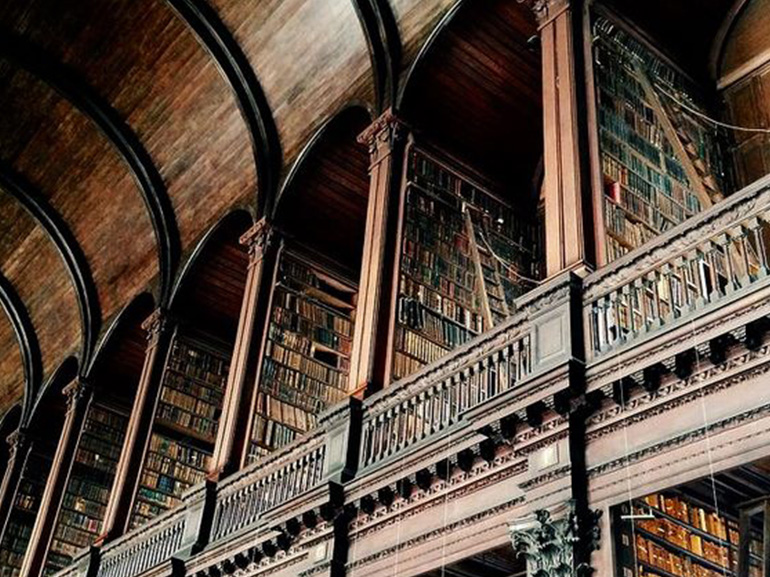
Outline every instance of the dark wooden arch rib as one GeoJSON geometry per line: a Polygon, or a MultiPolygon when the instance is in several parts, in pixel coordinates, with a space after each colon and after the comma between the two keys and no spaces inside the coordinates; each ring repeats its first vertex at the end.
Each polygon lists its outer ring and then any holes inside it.
{"type": "Polygon", "coordinates": [[[29,418],[33,402],[42,381],[42,356],[37,336],[28,311],[11,282],[5,276],[0,273],[0,305],[5,311],[11,323],[19,345],[23,361],[25,377],[25,388],[24,403],[22,409],[22,422],[29,418]]]}
{"type": "Polygon", "coordinates": [[[29,183],[0,159],[0,187],[17,201],[40,225],[53,243],[60,255],[71,277],[76,293],[80,309],[82,328],[82,345],[81,361],[84,366],[90,361],[101,324],[101,311],[96,288],[88,262],[80,246],[64,220],[47,202],[43,196],[29,183]]]}
{"type": "Polygon", "coordinates": [[[260,192],[256,197],[258,218],[271,214],[276,197],[282,166],[282,151],[278,131],[268,102],[257,76],[240,46],[214,9],[204,0],[166,0],[196,35],[204,48],[209,52],[230,84],[241,112],[249,129],[255,161],[260,192]]]}
{"type": "Polygon", "coordinates": [[[166,302],[180,254],[180,242],[177,224],[166,186],[150,155],[134,132],[120,116],[117,111],[71,68],[52,58],[37,46],[3,29],[0,33],[0,56],[10,60],[48,84],[91,120],[102,132],[122,156],[138,183],[155,231],[158,249],[161,301],[166,302]]]}
{"type": "Polygon", "coordinates": [[[416,76],[416,72],[422,66],[423,62],[431,52],[431,49],[441,35],[443,31],[447,28],[464,4],[466,0],[457,0],[450,9],[446,11],[441,19],[435,26],[415,57],[406,73],[403,82],[398,88],[395,103],[396,109],[401,110],[403,107],[407,92],[412,83],[412,79],[416,76]]]}
{"type": "Polygon", "coordinates": [[[396,20],[391,7],[387,0],[352,0],[363,30],[366,37],[375,77],[377,96],[378,112],[382,112],[395,103],[398,86],[398,78],[402,49],[396,20]]]}

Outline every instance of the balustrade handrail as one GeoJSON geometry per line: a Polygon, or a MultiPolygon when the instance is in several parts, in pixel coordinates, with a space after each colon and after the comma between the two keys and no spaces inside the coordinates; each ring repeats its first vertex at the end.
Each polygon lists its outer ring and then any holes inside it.
{"type": "Polygon", "coordinates": [[[185,527],[186,515],[186,507],[180,506],[157,517],[103,547],[101,554],[98,577],[129,577],[148,570],[171,558],[181,546],[185,527]]]}
{"type": "Polygon", "coordinates": [[[648,272],[664,261],[671,260],[702,244],[705,238],[712,237],[736,225],[738,221],[770,207],[770,173],[714,205],[710,208],[700,212],[589,275],[583,280],[584,294],[584,302],[596,300],[623,284],[648,272]]]}
{"type": "MultiPolygon", "coordinates": [[[[496,396],[509,390],[546,368],[549,361],[541,358],[535,333],[535,316],[549,317],[549,313],[570,316],[564,311],[556,311],[560,306],[569,304],[573,275],[567,273],[544,284],[516,300],[516,312],[508,319],[496,327],[478,336],[412,375],[397,382],[366,400],[364,404],[364,423],[359,467],[365,470],[434,434],[446,430],[460,420],[465,412],[496,396]]],[[[556,319],[560,328],[555,336],[561,341],[562,349],[557,348],[556,358],[562,358],[569,337],[563,333],[563,319],[556,319]]]]}
{"type": "Polygon", "coordinates": [[[770,174],[707,210],[678,225],[652,241],[636,249],[608,266],[589,275],[584,281],[583,303],[590,346],[589,357],[595,357],[646,335],[657,328],[670,325],[681,318],[691,318],[705,308],[752,286],[757,286],[770,276],[770,254],[767,239],[770,234],[770,174]]]}

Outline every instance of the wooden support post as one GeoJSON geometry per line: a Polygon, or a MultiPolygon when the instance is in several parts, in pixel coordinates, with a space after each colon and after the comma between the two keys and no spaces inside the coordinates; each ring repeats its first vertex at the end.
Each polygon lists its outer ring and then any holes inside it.
{"type": "Polygon", "coordinates": [[[542,52],[544,130],[544,186],[546,245],[546,269],[549,277],[567,269],[574,269],[594,262],[592,251],[594,246],[590,189],[587,120],[584,95],[580,89],[584,84],[581,11],[576,8],[582,4],[576,0],[543,0],[531,3],[539,23],[542,52]]]}
{"type": "Polygon", "coordinates": [[[8,436],[9,454],[7,464],[0,487],[0,542],[4,536],[7,523],[11,513],[23,471],[32,448],[32,442],[26,430],[19,428],[8,436]]]}
{"type": "Polygon", "coordinates": [[[63,497],[92,395],[92,389],[84,380],[78,378],[64,388],[63,392],[67,398],[65,420],[52,465],[41,500],[27,550],[20,573],[21,577],[38,577],[43,574],[46,561],[63,497]]]}
{"type": "Polygon", "coordinates": [[[389,379],[388,342],[391,331],[390,320],[395,314],[396,275],[394,265],[398,241],[399,201],[402,187],[406,128],[392,111],[387,111],[359,136],[359,142],[368,146],[370,154],[370,184],[358,302],[352,349],[349,383],[351,391],[368,394],[386,386],[389,379]]]}
{"type": "Polygon", "coordinates": [[[117,465],[113,487],[107,507],[101,535],[96,544],[102,544],[122,535],[127,529],[140,477],[141,470],[149,440],[161,382],[172,340],[174,325],[168,312],[163,309],[156,309],[142,325],[143,329],[147,332],[148,344],[145,359],[120,458],[117,465]]]}
{"type": "Polygon", "coordinates": [[[256,384],[261,346],[264,337],[269,315],[269,303],[279,244],[271,224],[263,218],[241,237],[240,242],[248,250],[249,263],[235,344],[228,376],[209,479],[216,480],[237,470],[242,464],[248,443],[250,413],[252,409],[251,401],[256,384]]]}

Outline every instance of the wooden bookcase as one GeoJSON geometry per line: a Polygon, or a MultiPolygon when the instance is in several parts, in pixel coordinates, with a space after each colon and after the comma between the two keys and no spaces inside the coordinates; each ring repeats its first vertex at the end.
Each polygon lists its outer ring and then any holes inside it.
{"type": "Polygon", "coordinates": [[[296,437],[314,427],[318,413],[349,395],[348,379],[357,293],[354,285],[345,276],[334,271],[333,266],[321,264],[295,250],[288,249],[281,252],[270,307],[270,314],[250,434],[248,461],[252,462],[262,456],[293,441],[296,437]]]}
{"type": "Polygon", "coordinates": [[[529,280],[537,275],[538,235],[533,212],[531,220],[519,214],[508,204],[427,150],[411,145],[407,149],[405,186],[403,196],[400,254],[398,259],[396,320],[394,330],[391,381],[406,377],[510,316],[514,309],[514,299],[534,286],[529,280]]]}
{"type": "Polygon", "coordinates": [[[162,380],[151,433],[130,522],[132,529],[163,512],[181,503],[181,496],[190,487],[204,480],[213,451],[229,365],[230,355],[225,347],[212,338],[179,330],[174,336],[162,380]]]}
{"type": "Polygon", "coordinates": [[[617,259],[710,205],[727,188],[720,134],[680,104],[704,113],[697,87],[675,68],[662,60],[641,41],[604,15],[596,15],[593,22],[593,63],[603,191],[602,198],[607,262],[617,259]]]}
{"type": "Polygon", "coordinates": [[[89,407],[78,442],[78,446],[67,483],[45,566],[45,574],[52,574],[70,564],[74,556],[81,550],[90,546],[99,536],[128,424],[127,412],[95,402],[89,407]]]}
{"type": "Polygon", "coordinates": [[[51,468],[51,458],[33,450],[28,457],[21,475],[20,482],[0,547],[0,577],[15,577],[19,574],[33,528],[48,474],[51,468]]]}
{"type": "MultiPolygon", "coordinates": [[[[737,520],[676,492],[650,495],[619,506],[615,512],[616,543],[619,577],[733,577],[737,574],[740,534],[737,520]],[[632,511],[637,518],[632,519],[622,518],[632,511]]],[[[761,577],[761,542],[751,539],[750,577],[761,577]]]]}

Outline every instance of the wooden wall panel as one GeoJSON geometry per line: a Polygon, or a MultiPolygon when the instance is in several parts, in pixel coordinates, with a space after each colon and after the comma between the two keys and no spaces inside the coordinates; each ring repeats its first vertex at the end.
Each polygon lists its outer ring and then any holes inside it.
{"type": "MultiPolygon", "coordinates": [[[[67,356],[78,353],[81,339],[81,324],[75,292],[59,255],[41,227],[37,226],[23,209],[5,199],[0,201],[0,246],[10,246],[14,249],[0,265],[0,271],[14,286],[20,298],[26,306],[39,341],[42,354],[43,373],[47,378],[67,356]],[[24,237],[13,237],[21,230],[27,231],[24,237]],[[8,224],[16,221],[26,221],[21,226],[8,224]]],[[[0,384],[0,390],[18,390],[19,375],[1,374],[0,379],[7,382],[0,384]]],[[[0,341],[0,355],[18,346],[11,331],[12,340],[0,341]]]]}
{"type": "MultiPolygon", "coordinates": [[[[178,220],[183,247],[188,248],[235,203],[255,193],[256,174],[249,137],[230,88],[207,53],[190,30],[163,0],[83,0],[68,2],[63,12],[60,0],[33,0],[29,2],[8,2],[0,12],[0,20],[74,68],[112,104],[130,124],[150,153],[167,185],[178,220]]],[[[246,1],[246,8],[253,11],[254,5],[246,1]]]]}
{"type": "Polygon", "coordinates": [[[374,99],[374,79],[366,40],[352,2],[348,0],[262,0],[257,5],[239,0],[213,0],[213,4],[233,32],[253,66],[265,92],[277,124],[284,155],[284,175],[288,171],[307,141],[327,119],[350,102],[373,103],[374,99]]]}
{"type": "Polygon", "coordinates": [[[109,142],[90,121],[46,85],[21,70],[9,70],[3,79],[5,88],[0,94],[0,105],[4,111],[0,126],[0,156],[17,172],[24,176],[66,222],[90,265],[106,324],[124,305],[124,299],[141,291],[157,275],[158,265],[153,229],[140,192],[126,165],[109,142]],[[68,162],[50,162],[59,158],[68,162]]]}

